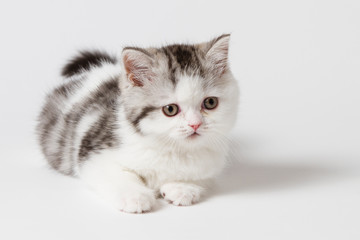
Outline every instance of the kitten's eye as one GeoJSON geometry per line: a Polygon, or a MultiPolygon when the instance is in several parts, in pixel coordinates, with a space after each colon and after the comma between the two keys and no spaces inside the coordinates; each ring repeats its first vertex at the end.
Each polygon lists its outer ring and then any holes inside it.
{"type": "Polygon", "coordinates": [[[209,97],[205,99],[203,103],[204,108],[211,110],[212,109],[216,108],[218,104],[218,100],[217,97],[209,97]]]}
{"type": "Polygon", "coordinates": [[[179,111],[179,107],[175,104],[171,104],[164,106],[162,109],[163,113],[167,116],[172,117],[176,115],[179,111]]]}

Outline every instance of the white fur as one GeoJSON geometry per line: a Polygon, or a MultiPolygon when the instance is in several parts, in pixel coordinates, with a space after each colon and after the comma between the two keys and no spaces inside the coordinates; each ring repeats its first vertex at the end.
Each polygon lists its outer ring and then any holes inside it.
{"type": "Polygon", "coordinates": [[[178,206],[187,206],[196,203],[200,200],[200,197],[204,189],[202,187],[195,184],[179,182],[173,182],[162,185],[161,190],[160,189],[161,194],[164,198],[165,199],[178,206]]]}

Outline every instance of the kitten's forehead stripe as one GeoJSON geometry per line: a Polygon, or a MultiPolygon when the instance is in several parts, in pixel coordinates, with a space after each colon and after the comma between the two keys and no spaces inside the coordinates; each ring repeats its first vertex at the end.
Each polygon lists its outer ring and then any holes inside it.
{"type": "Polygon", "coordinates": [[[195,49],[193,46],[189,45],[172,45],[167,47],[169,50],[173,55],[183,71],[187,68],[190,68],[195,69],[200,68],[200,64],[196,55],[195,49]]]}
{"type": "Polygon", "coordinates": [[[174,55],[177,61],[181,68],[182,69],[184,69],[189,66],[189,67],[193,66],[193,61],[192,63],[193,55],[193,49],[189,46],[174,45],[168,47],[170,50],[174,55]]]}
{"type": "Polygon", "coordinates": [[[173,65],[173,59],[172,61],[173,56],[172,55],[167,48],[162,48],[163,51],[166,56],[166,57],[168,60],[168,68],[170,75],[169,77],[173,84],[176,85],[175,71],[176,69],[173,65]]]}
{"type": "Polygon", "coordinates": [[[199,55],[198,51],[195,46],[191,45],[184,45],[177,44],[168,46],[162,48],[169,62],[169,70],[172,76],[176,82],[177,80],[174,76],[177,68],[184,72],[199,73],[203,77],[204,73],[203,67],[199,59],[199,55]],[[171,62],[171,67],[170,65],[171,62]]]}

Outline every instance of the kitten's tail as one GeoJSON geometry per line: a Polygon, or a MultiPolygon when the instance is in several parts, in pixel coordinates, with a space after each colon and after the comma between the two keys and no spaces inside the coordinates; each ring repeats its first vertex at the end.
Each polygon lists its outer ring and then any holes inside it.
{"type": "Polygon", "coordinates": [[[89,70],[93,67],[100,66],[104,63],[111,63],[116,65],[117,61],[116,57],[110,55],[107,53],[96,50],[94,51],[80,51],[78,55],[74,56],[63,68],[61,74],[62,76],[67,77],[71,77],[75,75],[89,70]]]}

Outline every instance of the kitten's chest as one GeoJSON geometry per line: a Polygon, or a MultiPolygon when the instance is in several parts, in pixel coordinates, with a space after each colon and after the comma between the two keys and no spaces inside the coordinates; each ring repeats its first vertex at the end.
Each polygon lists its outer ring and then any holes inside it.
{"type": "Polygon", "coordinates": [[[201,149],[191,152],[176,152],[169,150],[164,152],[164,149],[148,148],[144,149],[128,148],[126,152],[120,161],[123,166],[130,169],[142,176],[147,185],[152,188],[157,189],[164,183],[176,181],[194,181],[212,178],[221,171],[225,163],[225,156],[221,153],[212,151],[208,149],[201,149]]]}

